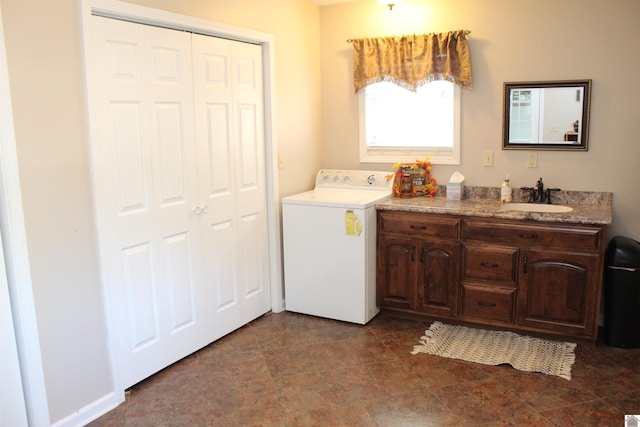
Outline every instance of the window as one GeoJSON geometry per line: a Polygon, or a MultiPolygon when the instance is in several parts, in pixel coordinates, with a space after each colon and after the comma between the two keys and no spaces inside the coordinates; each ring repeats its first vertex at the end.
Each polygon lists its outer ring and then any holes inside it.
{"type": "Polygon", "coordinates": [[[536,124],[541,122],[540,114],[541,96],[541,89],[515,89],[511,91],[510,110],[509,142],[524,143],[539,142],[539,130],[536,124]]]}
{"type": "Polygon", "coordinates": [[[428,156],[433,164],[460,164],[460,87],[446,80],[436,80],[422,86],[415,93],[388,82],[381,82],[368,85],[360,91],[360,161],[371,163],[413,162],[417,159],[421,160],[428,156]]]}

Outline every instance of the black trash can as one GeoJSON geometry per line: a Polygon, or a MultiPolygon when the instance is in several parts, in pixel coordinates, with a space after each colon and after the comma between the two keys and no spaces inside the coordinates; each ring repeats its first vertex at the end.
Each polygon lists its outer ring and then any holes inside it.
{"type": "Polygon", "coordinates": [[[640,348],[640,243],[628,237],[616,236],[610,242],[606,250],[604,280],[604,301],[605,317],[604,321],[605,343],[610,346],[626,348],[640,348]]]}

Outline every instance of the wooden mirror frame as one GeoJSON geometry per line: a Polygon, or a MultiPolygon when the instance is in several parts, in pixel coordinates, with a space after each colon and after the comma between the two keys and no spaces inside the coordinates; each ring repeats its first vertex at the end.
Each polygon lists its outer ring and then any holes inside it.
{"type": "MultiPolygon", "coordinates": [[[[503,149],[528,150],[532,151],[537,150],[551,150],[584,151],[588,151],[589,127],[591,96],[591,80],[562,80],[558,81],[516,82],[505,82],[503,94],[503,149]],[[582,109],[580,113],[578,125],[579,129],[577,132],[565,131],[564,138],[566,142],[510,142],[510,136],[511,114],[511,96],[514,89],[520,90],[525,89],[544,89],[547,88],[573,88],[582,89],[583,93],[582,100],[582,109]],[[572,144],[569,139],[575,137],[577,141],[572,144]]],[[[544,106],[542,106],[540,116],[544,116],[544,106]]],[[[556,128],[555,132],[561,132],[562,130],[556,128]]],[[[581,102],[577,98],[576,102],[581,102]]]]}

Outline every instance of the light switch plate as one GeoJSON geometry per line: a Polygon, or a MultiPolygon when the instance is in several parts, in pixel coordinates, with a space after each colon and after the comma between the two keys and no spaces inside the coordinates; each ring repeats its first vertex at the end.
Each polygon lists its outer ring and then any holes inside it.
{"type": "Polygon", "coordinates": [[[486,166],[493,166],[493,155],[494,155],[493,151],[489,150],[485,150],[483,153],[483,165],[486,166]]]}
{"type": "Polygon", "coordinates": [[[527,158],[527,167],[530,168],[537,168],[538,164],[538,156],[536,152],[529,152],[527,158]]]}

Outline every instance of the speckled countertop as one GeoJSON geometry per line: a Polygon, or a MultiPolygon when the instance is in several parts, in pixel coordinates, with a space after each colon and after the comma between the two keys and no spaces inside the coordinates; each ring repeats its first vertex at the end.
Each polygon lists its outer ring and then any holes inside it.
{"type": "MultiPolygon", "coordinates": [[[[612,223],[612,193],[596,192],[583,192],[561,191],[553,194],[553,204],[572,207],[572,211],[564,213],[531,212],[510,210],[508,203],[500,203],[499,198],[500,189],[491,187],[465,187],[462,201],[446,200],[444,189],[440,189],[435,197],[417,197],[407,198],[393,197],[376,205],[377,210],[416,212],[493,218],[550,222],[608,225],[612,223]]],[[[516,190],[514,194],[514,202],[523,202],[520,192],[516,190]]]]}

